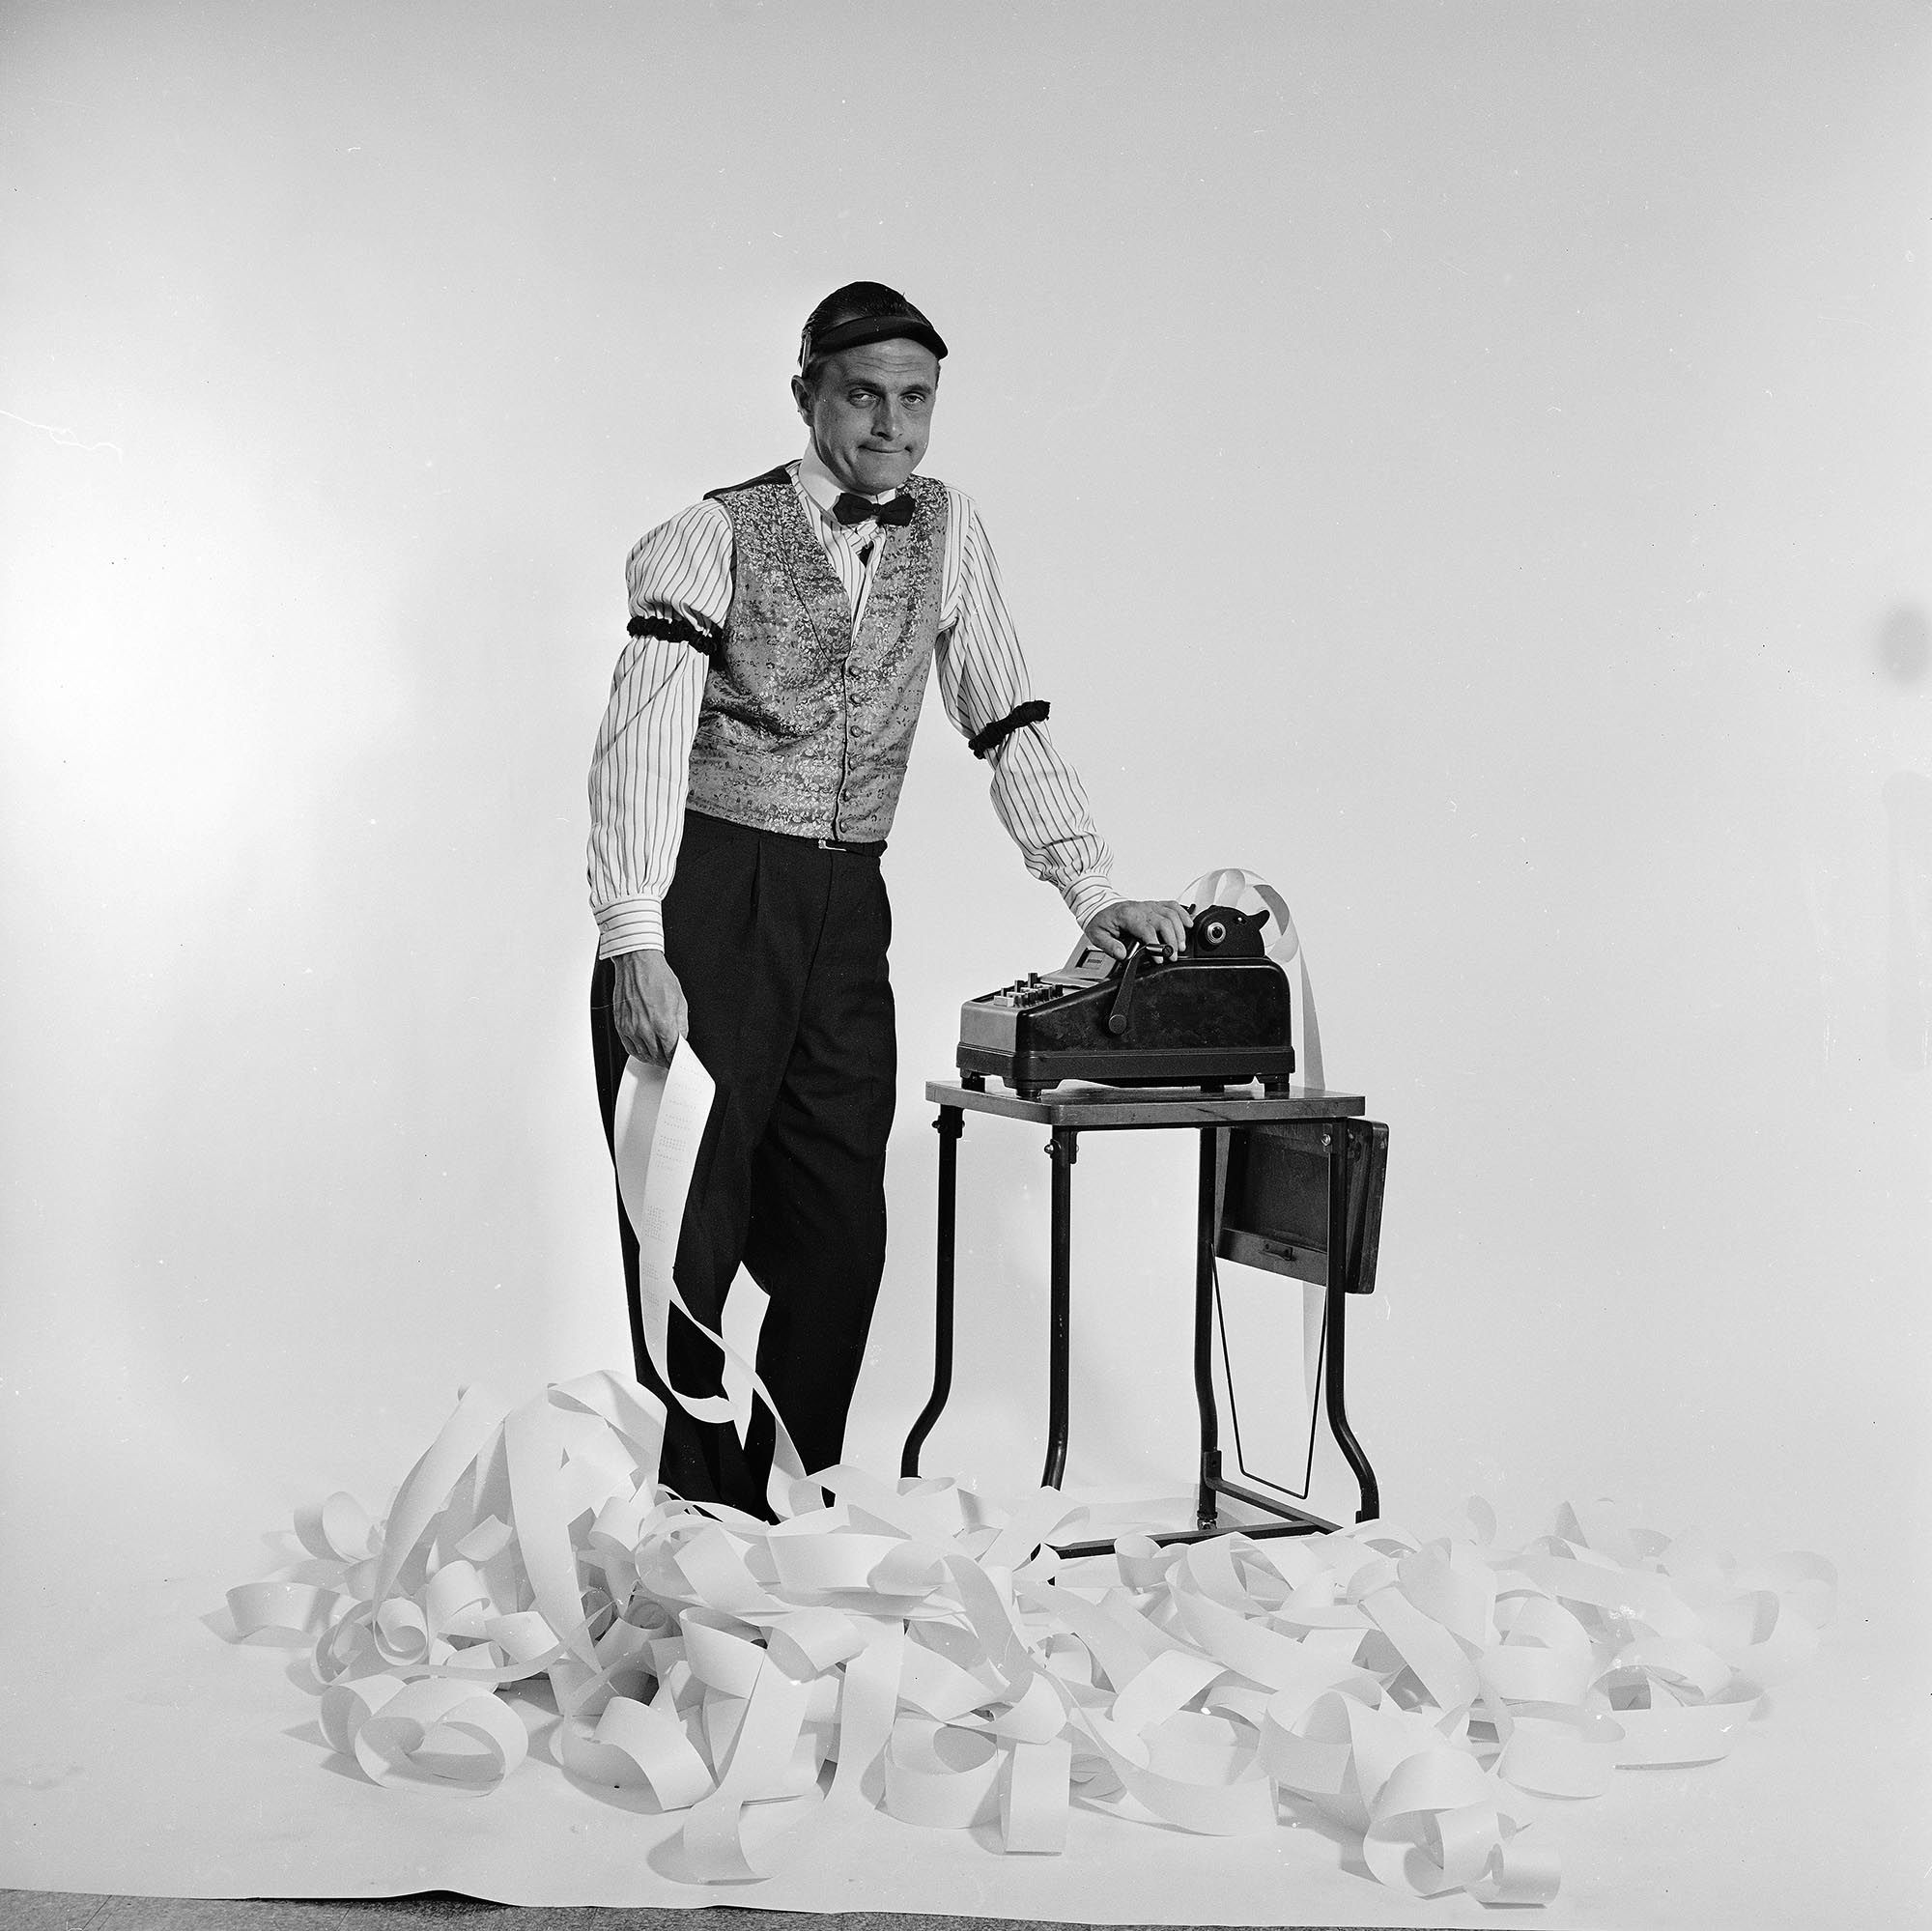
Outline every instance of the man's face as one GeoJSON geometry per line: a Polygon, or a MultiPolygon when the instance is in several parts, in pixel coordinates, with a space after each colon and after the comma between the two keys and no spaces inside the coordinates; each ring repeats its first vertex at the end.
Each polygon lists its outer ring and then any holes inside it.
{"type": "Polygon", "coordinates": [[[851,347],[828,357],[809,385],[801,377],[793,380],[793,392],[819,457],[843,489],[869,497],[902,487],[922,460],[928,442],[939,370],[938,359],[919,343],[900,338],[851,347]]]}

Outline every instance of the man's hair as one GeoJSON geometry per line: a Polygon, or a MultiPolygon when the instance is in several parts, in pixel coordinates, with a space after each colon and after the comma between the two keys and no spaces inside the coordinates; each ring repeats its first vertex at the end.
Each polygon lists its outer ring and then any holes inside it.
{"type": "Polygon", "coordinates": [[[842,349],[876,341],[904,338],[918,342],[942,360],[948,353],[946,344],[923,314],[899,292],[877,282],[861,281],[844,285],[822,299],[808,318],[801,337],[800,377],[810,385],[828,357],[842,349]]]}

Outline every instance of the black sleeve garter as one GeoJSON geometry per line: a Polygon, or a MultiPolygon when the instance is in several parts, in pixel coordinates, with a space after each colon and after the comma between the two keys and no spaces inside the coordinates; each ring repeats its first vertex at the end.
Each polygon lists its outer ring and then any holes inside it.
{"type": "Polygon", "coordinates": [[[721,634],[710,627],[697,624],[685,617],[654,611],[631,616],[627,626],[628,634],[633,638],[651,637],[683,643],[708,658],[714,655],[721,634]]]}
{"type": "Polygon", "coordinates": [[[1021,704],[1005,717],[987,725],[968,740],[968,747],[976,757],[983,759],[1001,743],[1015,731],[1026,726],[1045,722],[1050,714],[1050,705],[1043,700],[1034,699],[1021,704]]]}

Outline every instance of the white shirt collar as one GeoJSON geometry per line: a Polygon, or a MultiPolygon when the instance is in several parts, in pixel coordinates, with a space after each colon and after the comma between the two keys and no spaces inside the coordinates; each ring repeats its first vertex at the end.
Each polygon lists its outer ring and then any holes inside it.
{"type": "MultiPolygon", "coordinates": [[[[798,472],[799,487],[821,512],[829,516],[838,497],[845,493],[843,487],[833,475],[817,454],[815,446],[809,442],[800,463],[798,472]]],[[[898,491],[888,491],[868,499],[881,503],[892,500],[898,491]]]]}

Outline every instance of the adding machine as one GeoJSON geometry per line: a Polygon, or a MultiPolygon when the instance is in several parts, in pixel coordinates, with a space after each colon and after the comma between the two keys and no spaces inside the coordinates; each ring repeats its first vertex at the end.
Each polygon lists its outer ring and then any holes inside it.
{"type": "Polygon", "coordinates": [[[1281,967],[1267,955],[1263,933],[1269,912],[1247,913],[1215,903],[1194,915],[1185,951],[1170,959],[1134,944],[1122,961],[1089,946],[1061,971],[1035,973],[963,1006],[956,1061],[966,1089],[983,1091],[987,1074],[996,1075],[1025,1100],[1070,1079],[1120,1087],[1184,1086],[1216,1090],[1260,1079],[1268,1094],[1283,1092],[1295,1068],[1289,981],[1281,967]]]}

